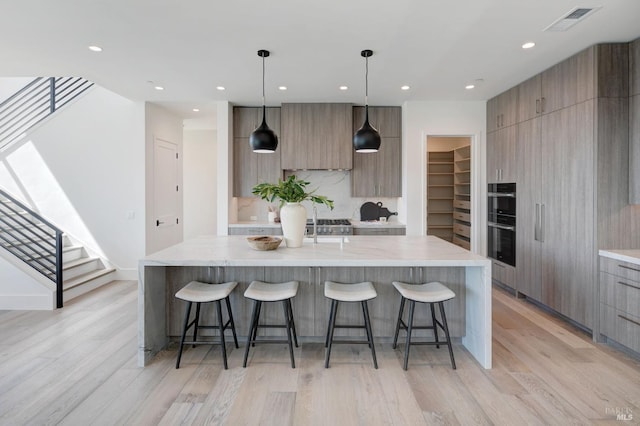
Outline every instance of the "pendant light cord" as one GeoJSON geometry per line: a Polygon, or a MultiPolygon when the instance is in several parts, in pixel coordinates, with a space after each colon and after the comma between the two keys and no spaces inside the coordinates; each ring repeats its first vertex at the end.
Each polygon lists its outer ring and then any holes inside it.
{"type": "Polygon", "coordinates": [[[365,69],[366,69],[365,74],[365,105],[368,105],[368,57],[365,57],[366,64],[365,69]]]}
{"type": "Polygon", "coordinates": [[[262,63],[263,61],[262,68],[263,68],[262,73],[262,99],[263,109],[265,106],[265,58],[266,57],[262,56],[262,63]]]}

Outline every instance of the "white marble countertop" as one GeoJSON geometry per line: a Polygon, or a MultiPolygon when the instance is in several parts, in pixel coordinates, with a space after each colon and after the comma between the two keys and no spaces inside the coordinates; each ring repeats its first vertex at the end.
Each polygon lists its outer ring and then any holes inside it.
{"type": "Polygon", "coordinates": [[[619,250],[599,250],[599,255],[613,259],[622,261],[634,264],[640,266],[640,249],[623,249],[619,250]]]}
{"type": "Polygon", "coordinates": [[[318,237],[319,243],[314,245],[312,240],[306,240],[301,248],[287,248],[284,243],[275,251],[259,251],[251,249],[247,243],[245,236],[203,236],[186,241],[148,256],[140,261],[140,267],[149,266],[330,266],[412,267],[417,266],[471,266],[490,267],[490,260],[435,237],[429,236],[347,236],[348,242],[340,244],[340,237],[318,237]]]}
{"type": "Polygon", "coordinates": [[[263,228],[261,227],[270,228],[280,228],[282,224],[278,223],[268,222],[246,221],[241,221],[236,223],[229,223],[227,227],[237,228],[258,227],[263,228]]]}
{"type": "Polygon", "coordinates": [[[406,225],[402,223],[393,221],[382,222],[378,221],[361,221],[351,220],[351,223],[354,228],[406,228],[406,225]]]}
{"type": "MultiPolygon", "coordinates": [[[[389,222],[369,221],[365,221],[349,220],[354,228],[406,228],[406,225],[398,222],[393,221],[389,222]]],[[[263,228],[280,228],[282,224],[278,223],[265,222],[251,221],[242,221],[235,223],[229,223],[229,228],[265,227],[263,228]]]]}

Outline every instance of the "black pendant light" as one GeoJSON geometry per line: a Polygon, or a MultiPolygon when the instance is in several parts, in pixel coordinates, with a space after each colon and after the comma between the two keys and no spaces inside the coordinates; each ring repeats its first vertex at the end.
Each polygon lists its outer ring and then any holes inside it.
{"type": "Polygon", "coordinates": [[[256,53],[262,58],[263,67],[262,78],[262,100],[263,116],[261,125],[251,133],[249,141],[253,151],[257,153],[271,153],[275,152],[278,144],[278,138],[274,131],[269,128],[266,122],[265,90],[264,88],[265,84],[265,58],[269,56],[270,52],[266,50],[260,50],[256,53]]]}
{"type": "Polygon", "coordinates": [[[379,132],[369,124],[368,109],[368,58],[373,54],[372,50],[363,50],[360,55],[365,58],[366,63],[365,82],[365,121],[361,128],[355,133],[353,141],[354,149],[360,153],[369,153],[378,152],[381,142],[381,138],[379,132]]]}

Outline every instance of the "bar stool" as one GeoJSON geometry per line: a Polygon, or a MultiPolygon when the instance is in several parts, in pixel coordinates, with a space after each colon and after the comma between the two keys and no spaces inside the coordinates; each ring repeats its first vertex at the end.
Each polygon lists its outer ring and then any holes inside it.
{"type": "Polygon", "coordinates": [[[179,368],[181,358],[184,345],[213,345],[220,344],[224,363],[224,368],[227,369],[227,358],[224,331],[230,326],[232,331],[235,347],[239,348],[229,299],[229,295],[237,285],[237,282],[229,282],[221,284],[210,284],[196,281],[192,281],[176,293],[175,297],[188,302],[185,314],[183,328],[178,355],[176,363],[176,369],[179,368]],[[218,325],[216,326],[211,325],[207,326],[199,325],[200,309],[202,303],[209,303],[216,302],[218,325]],[[197,335],[198,329],[218,329],[220,334],[220,341],[197,341],[197,335]],[[223,324],[221,300],[225,300],[229,319],[223,324]],[[194,325],[193,337],[193,341],[185,341],[186,336],[188,329],[194,325]],[[189,322],[190,313],[193,303],[196,303],[196,312],[194,320],[189,322]]]}
{"type": "Polygon", "coordinates": [[[410,345],[435,345],[438,349],[441,343],[446,343],[448,346],[452,367],[455,371],[456,367],[443,302],[451,299],[455,297],[455,293],[444,285],[438,282],[433,282],[417,285],[413,285],[401,282],[394,282],[393,285],[397,289],[401,296],[401,304],[393,344],[393,350],[396,346],[400,328],[407,331],[405,352],[403,369],[407,371],[410,345]],[[415,306],[416,302],[429,304],[431,309],[432,326],[413,326],[413,319],[415,306]],[[411,334],[414,329],[434,329],[435,342],[411,342],[411,334]],[[403,322],[402,318],[406,299],[410,301],[408,325],[403,322]],[[444,332],[447,340],[444,342],[439,341],[437,326],[439,326],[444,332]],[[436,319],[433,304],[438,304],[440,311],[442,323],[436,319]]]}
{"type": "Polygon", "coordinates": [[[296,296],[299,284],[297,280],[283,283],[268,283],[260,281],[252,281],[244,294],[245,297],[254,301],[251,323],[248,335],[244,358],[243,367],[246,367],[250,348],[250,346],[255,346],[255,343],[288,343],[292,368],[295,368],[295,364],[292,341],[292,333],[296,348],[298,345],[297,336],[291,303],[291,299],[296,296]],[[283,301],[283,308],[285,323],[284,325],[269,325],[267,324],[259,325],[259,318],[263,302],[278,302],[283,301]],[[287,340],[256,340],[257,332],[258,328],[285,328],[287,333],[287,340]]]}
{"type": "Polygon", "coordinates": [[[373,360],[374,368],[378,368],[367,302],[369,300],[377,297],[377,293],[371,282],[365,282],[350,284],[343,284],[330,281],[325,281],[324,295],[332,301],[329,321],[325,345],[326,349],[325,368],[329,367],[331,348],[333,343],[360,344],[368,344],[371,350],[373,360]],[[336,325],[337,310],[339,302],[361,302],[364,320],[364,325],[336,325]],[[365,328],[367,336],[367,341],[351,341],[347,340],[339,341],[333,341],[334,328],[365,328]]]}

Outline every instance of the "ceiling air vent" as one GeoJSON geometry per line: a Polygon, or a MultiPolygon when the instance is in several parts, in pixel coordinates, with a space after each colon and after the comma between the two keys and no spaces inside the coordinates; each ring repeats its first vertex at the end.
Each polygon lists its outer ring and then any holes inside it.
{"type": "Polygon", "coordinates": [[[579,22],[580,22],[600,9],[600,7],[588,8],[584,8],[576,7],[555,21],[550,25],[543,30],[544,31],[559,32],[567,30],[579,22]]]}

